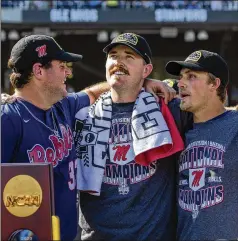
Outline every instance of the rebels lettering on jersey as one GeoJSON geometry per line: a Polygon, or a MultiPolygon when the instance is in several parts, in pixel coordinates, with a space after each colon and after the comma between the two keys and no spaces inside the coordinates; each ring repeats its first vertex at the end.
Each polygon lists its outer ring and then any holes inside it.
{"type": "Polygon", "coordinates": [[[51,141],[53,148],[49,147],[45,148],[41,145],[37,144],[30,150],[27,150],[29,161],[32,163],[46,162],[54,164],[53,165],[54,168],[58,165],[59,161],[61,161],[66,157],[68,156],[73,144],[73,135],[71,130],[69,126],[65,127],[64,125],[60,125],[60,129],[62,134],[62,138],[58,137],[59,136],[51,135],[49,136],[49,140],[51,141]]]}

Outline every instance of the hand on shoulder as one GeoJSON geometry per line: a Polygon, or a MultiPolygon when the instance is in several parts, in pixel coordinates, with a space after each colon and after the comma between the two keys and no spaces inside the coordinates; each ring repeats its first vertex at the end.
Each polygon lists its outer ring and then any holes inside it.
{"type": "Polygon", "coordinates": [[[176,94],[176,91],[166,83],[165,83],[162,81],[154,79],[147,79],[149,78],[145,79],[144,86],[146,91],[152,93],[157,101],[158,103],[159,101],[159,97],[163,97],[166,104],[174,98],[176,94]]]}
{"type": "Polygon", "coordinates": [[[1,105],[6,104],[10,104],[16,101],[16,99],[17,99],[15,95],[11,95],[4,93],[2,93],[1,96],[1,105]]]}

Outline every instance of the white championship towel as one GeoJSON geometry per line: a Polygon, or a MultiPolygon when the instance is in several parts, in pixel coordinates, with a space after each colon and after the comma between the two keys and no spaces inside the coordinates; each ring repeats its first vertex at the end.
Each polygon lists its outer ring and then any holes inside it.
{"type": "MultiPolygon", "coordinates": [[[[76,115],[76,124],[83,125],[83,128],[81,132],[75,134],[76,138],[77,164],[77,189],[81,191],[88,192],[93,195],[100,195],[101,186],[104,174],[104,170],[106,163],[109,138],[109,134],[111,126],[112,106],[111,93],[107,92],[100,96],[100,97],[95,104],[88,108],[81,109],[76,115]]],[[[131,126],[133,145],[135,156],[135,160],[138,164],[137,157],[142,153],[146,153],[153,149],[153,154],[149,155],[151,160],[147,160],[143,163],[139,162],[139,164],[147,165],[156,160],[171,155],[171,151],[173,143],[168,127],[160,110],[160,107],[151,93],[146,92],[142,89],[136,100],[132,114],[132,128],[131,126]],[[154,151],[156,147],[158,150],[154,151]]]]}

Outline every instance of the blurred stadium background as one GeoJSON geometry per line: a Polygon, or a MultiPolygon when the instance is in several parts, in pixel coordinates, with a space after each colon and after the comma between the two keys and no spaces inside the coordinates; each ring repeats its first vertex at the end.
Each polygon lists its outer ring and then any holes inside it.
{"type": "Polygon", "coordinates": [[[12,46],[23,36],[33,34],[45,34],[53,36],[65,50],[82,54],[84,57],[82,63],[73,64],[73,74],[68,81],[68,91],[77,91],[96,82],[105,80],[105,55],[102,50],[114,37],[123,32],[133,32],[143,35],[148,41],[152,48],[153,56],[154,70],[151,77],[159,79],[172,78],[164,70],[165,63],[169,60],[176,59],[185,59],[187,55],[196,50],[203,49],[218,52],[228,61],[230,72],[230,83],[228,91],[228,105],[234,105],[238,103],[238,1],[185,1],[181,0],[167,1],[148,1],[92,0],[79,1],[79,0],[64,1],[56,0],[47,1],[27,0],[1,0],[1,16],[2,20],[1,39],[2,80],[1,84],[2,92],[13,93],[9,81],[9,71],[6,66],[12,46]]]}

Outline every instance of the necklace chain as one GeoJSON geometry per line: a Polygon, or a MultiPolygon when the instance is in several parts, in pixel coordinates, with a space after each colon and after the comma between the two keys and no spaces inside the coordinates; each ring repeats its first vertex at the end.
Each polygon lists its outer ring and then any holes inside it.
{"type": "Polygon", "coordinates": [[[54,114],[52,109],[51,108],[51,113],[54,127],[54,132],[56,136],[59,136],[59,132],[57,127],[54,114]]]}
{"type": "Polygon", "coordinates": [[[54,129],[51,128],[35,116],[23,102],[19,100],[19,101],[26,109],[31,115],[34,119],[43,125],[48,129],[52,131],[56,136],[59,136],[59,133],[56,123],[52,109],[51,112],[52,119],[53,121],[54,129]]]}

